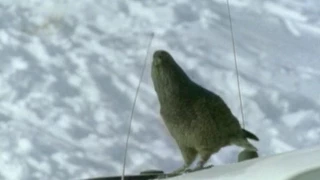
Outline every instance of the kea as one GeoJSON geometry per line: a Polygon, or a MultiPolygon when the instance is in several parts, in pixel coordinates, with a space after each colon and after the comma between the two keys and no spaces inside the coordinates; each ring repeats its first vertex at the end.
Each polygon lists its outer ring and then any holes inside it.
{"type": "Polygon", "coordinates": [[[191,164],[195,161],[196,157],[199,155],[200,159],[193,170],[197,170],[202,169],[212,154],[217,152],[222,148],[231,145],[236,145],[244,148],[250,151],[258,151],[247,139],[259,141],[258,137],[249,131],[242,129],[239,122],[228,107],[221,97],[199,85],[190,79],[187,75],[168,52],[164,50],[156,50],[153,55],[151,75],[154,86],[160,105],[160,113],[165,125],[178,146],[184,160],[184,165],[171,173],[177,173],[186,172],[191,164]]]}

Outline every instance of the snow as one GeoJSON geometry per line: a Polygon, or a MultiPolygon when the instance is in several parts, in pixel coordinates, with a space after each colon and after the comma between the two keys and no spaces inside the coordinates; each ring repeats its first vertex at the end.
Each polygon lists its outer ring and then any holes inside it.
{"type": "MultiPolygon", "coordinates": [[[[161,0],[147,1],[138,0],[124,1],[55,0],[39,1],[1,0],[0,5],[0,52],[1,56],[0,77],[0,179],[16,180],[47,179],[58,180],[121,175],[125,143],[134,96],[138,85],[151,33],[155,34],[148,56],[147,68],[144,74],[134,113],[125,174],[136,174],[147,169],[160,169],[168,172],[182,165],[182,159],[176,145],[164,126],[159,113],[159,106],[150,75],[152,52],[158,49],[167,49],[190,77],[198,83],[220,95],[240,121],[241,116],[226,1],[222,0],[207,0],[197,1],[187,0],[165,1],[161,0]]],[[[280,153],[302,149],[309,149],[319,144],[320,134],[320,122],[319,118],[320,100],[319,92],[320,86],[320,36],[319,1],[313,0],[303,1],[275,0],[229,0],[232,18],[244,109],[245,127],[256,134],[262,141],[253,143],[258,147],[261,158],[280,153]]],[[[217,165],[234,164],[241,149],[231,146],[223,149],[211,157],[209,163],[217,165]]]]}
{"type": "Polygon", "coordinates": [[[290,19],[297,21],[303,22],[307,21],[308,18],[305,16],[301,14],[302,13],[293,9],[289,9],[285,7],[273,2],[267,2],[269,1],[265,2],[264,7],[269,13],[276,15],[281,18],[290,19]]]}

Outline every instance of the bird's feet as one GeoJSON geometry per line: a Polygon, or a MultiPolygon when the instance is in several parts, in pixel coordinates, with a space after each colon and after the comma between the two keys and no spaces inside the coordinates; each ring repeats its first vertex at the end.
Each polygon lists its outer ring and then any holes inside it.
{"type": "Polygon", "coordinates": [[[196,167],[192,169],[188,169],[183,172],[188,173],[202,170],[207,169],[213,167],[213,165],[210,165],[206,166],[196,166],[196,167]]]}

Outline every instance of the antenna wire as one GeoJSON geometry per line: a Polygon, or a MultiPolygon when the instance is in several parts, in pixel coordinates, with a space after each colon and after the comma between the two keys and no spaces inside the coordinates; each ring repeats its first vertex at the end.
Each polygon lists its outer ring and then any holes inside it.
{"type": "Polygon", "coordinates": [[[227,1],[228,12],[229,16],[230,30],[231,35],[232,39],[233,51],[235,66],[237,78],[238,93],[240,104],[241,115],[242,119],[242,124],[244,130],[245,127],[244,114],[243,110],[243,106],[241,94],[240,82],[239,78],[239,74],[236,55],[235,43],[233,30],[231,14],[230,9],[229,0],[225,0],[227,1]]]}
{"type": "Polygon", "coordinates": [[[144,65],[140,75],[140,81],[139,81],[137,89],[135,95],[134,99],[131,113],[130,117],[129,128],[127,133],[127,137],[126,141],[124,157],[123,164],[122,175],[121,180],[124,180],[125,173],[125,169],[127,156],[129,140],[131,132],[131,128],[133,119],[133,116],[137,99],[141,84],[142,80],[145,70],[150,47],[152,43],[152,41],[154,37],[154,33],[152,31],[149,43],[147,47],[146,56],[145,55],[144,65]]]}

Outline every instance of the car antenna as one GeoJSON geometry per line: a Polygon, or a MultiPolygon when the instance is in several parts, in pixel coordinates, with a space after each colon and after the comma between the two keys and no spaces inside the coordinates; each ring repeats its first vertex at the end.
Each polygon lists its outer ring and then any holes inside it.
{"type": "Polygon", "coordinates": [[[140,75],[140,79],[137,87],[134,99],[131,112],[129,121],[129,125],[127,133],[125,148],[123,163],[123,166],[121,180],[124,180],[125,174],[126,161],[127,157],[128,148],[129,140],[131,132],[131,128],[133,119],[133,116],[137,99],[138,95],[142,80],[145,70],[147,62],[149,51],[152,43],[153,37],[154,39],[155,34],[153,31],[150,36],[150,40],[148,45],[147,48],[146,54],[143,67],[140,75]]]}
{"type": "Polygon", "coordinates": [[[232,19],[231,15],[230,8],[229,0],[225,0],[227,1],[228,13],[229,17],[230,31],[231,36],[232,40],[233,51],[234,59],[235,66],[237,79],[238,93],[240,104],[240,108],[241,112],[242,124],[244,130],[245,128],[245,122],[244,117],[243,106],[241,94],[240,82],[239,75],[238,65],[237,63],[236,52],[234,36],[232,23],[232,19]]]}

